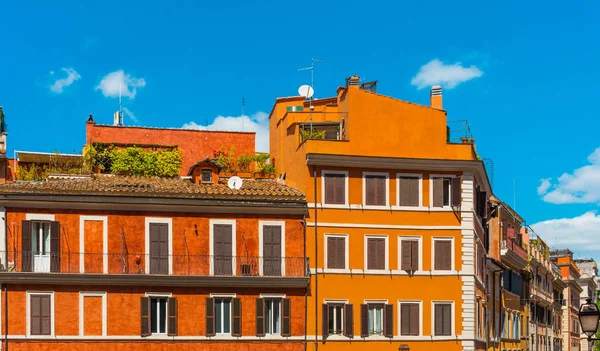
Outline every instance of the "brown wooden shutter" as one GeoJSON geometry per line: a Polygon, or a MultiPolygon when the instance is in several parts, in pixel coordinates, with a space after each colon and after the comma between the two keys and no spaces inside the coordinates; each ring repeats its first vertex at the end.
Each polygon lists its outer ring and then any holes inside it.
{"type": "Polygon", "coordinates": [[[383,316],[384,322],[384,329],[383,333],[385,337],[392,338],[393,336],[393,305],[391,304],[387,304],[385,305],[384,306],[383,316]]]}
{"type": "Polygon", "coordinates": [[[327,240],[327,268],[335,268],[337,265],[336,259],[337,249],[336,247],[337,241],[335,237],[328,237],[327,240]]]}
{"type": "Polygon", "coordinates": [[[50,272],[60,272],[60,226],[59,222],[53,221],[50,226],[50,272]]]}
{"type": "Polygon", "coordinates": [[[401,257],[401,270],[409,271],[412,270],[412,242],[408,240],[403,240],[401,243],[401,252],[402,250],[401,257]]]}
{"type": "Polygon", "coordinates": [[[32,244],[31,240],[32,230],[31,221],[27,221],[23,220],[22,223],[22,272],[31,272],[33,264],[32,263],[33,256],[32,251],[32,244]]]}
{"type": "Polygon", "coordinates": [[[150,298],[148,297],[141,297],[140,311],[141,323],[141,336],[145,337],[151,335],[150,328],[150,298]]]}
{"type": "Polygon", "coordinates": [[[415,271],[419,269],[419,266],[418,261],[419,263],[418,241],[413,240],[412,242],[411,240],[411,262],[412,270],[415,271]]]}
{"type": "Polygon", "coordinates": [[[451,335],[451,305],[447,304],[443,305],[442,304],[443,318],[443,335],[451,335]]]}
{"type": "Polygon", "coordinates": [[[367,238],[367,269],[374,269],[376,265],[376,247],[374,239],[369,238],[368,240],[367,238]]]}
{"type": "Polygon", "coordinates": [[[417,336],[419,335],[420,331],[419,323],[420,325],[419,316],[419,305],[417,304],[410,304],[409,309],[410,307],[410,317],[409,321],[410,327],[410,335],[417,336]]]}
{"type": "Polygon", "coordinates": [[[443,265],[443,246],[441,241],[435,241],[434,244],[434,270],[441,270],[443,265]]]}
{"type": "Polygon", "coordinates": [[[434,331],[435,335],[443,335],[443,306],[440,304],[435,304],[434,313],[434,331]]]}
{"type": "Polygon", "coordinates": [[[460,206],[462,201],[461,194],[461,178],[459,177],[453,177],[451,181],[451,187],[452,191],[451,195],[452,199],[452,206],[460,206]]]}
{"type": "Polygon", "coordinates": [[[420,198],[419,189],[419,179],[417,178],[409,178],[408,180],[409,184],[408,189],[409,187],[409,201],[408,206],[419,206],[419,196],[420,198]]]}
{"type": "Polygon", "coordinates": [[[376,198],[375,205],[384,206],[388,205],[387,204],[387,196],[386,181],[387,177],[381,176],[377,176],[376,178],[375,176],[376,192],[376,198]]]}
{"type": "Polygon", "coordinates": [[[327,175],[323,175],[324,179],[325,192],[325,196],[324,203],[328,204],[332,204],[335,203],[335,179],[329,174],[325,174],[327,175]]]}
{"type": "Polygon", "coordinates": [[[329,305],[327,304],[323,304],[322,307],[322,335],[323,339],[326,339],[329,335],[329,305]]]}
{"type": "Polygon", "coordinates": [[[215,313],[214,298],[206,298],[206,314],[205,312],[206,320],[206,336],[215,336],[215,313]]]}
{"type": "Polygon", "coordinates": [[[346,258],[345,256],[346,252],[345,247],[346,243],[346,239],[343,237],[337,237],[336,240],[337,240],[336,247],[336,268],[340,269],[344,269],[347,268],[346,265],[346,258]]]}
{"type": "Polygon", "coordinates": [[[410,206],[410,178],[406,177],[400,177],[399,180],[399,204],[401,206],[410,206]]]}
{"type": "Polygon", "coordinates": [[[265,311],[264,304],[264,299],[260,298],[256,298],[256,336],[265,336],[265,326],[264,309],[265,311]]]}
{"type": "Polygon", "coordinates": [[[444,254],[443,255],[442,269],[446,270],[450,270],[452,266],[451,261],[452,254],[451,249],[451,242],[449,241],[442,241],[442,245],[443,249],[442,250],[444,254]]]}
{"type": "Polygon", "coordinates": [[[376,179],[372,176],[365,176],[365,197],[366,195],[365,204],[368,205],[375,205],[376,203],[376,188],[375,190],[376,184],[375,186],[376,179]]]}
{"type": "Polygon", "coordinates": [[[377,251],[376,260],[377,258],[376,269],[381,269],[381,270],[385,269],[385,261],[386,257],[385,246],[385,239],[381,238],[378,238],[376,242],[377,251]]]}
{"type": "Polygon", "coordinates": [[[30,333],[33,335],[41,335],[41,295],[30,295],[30,333]]]}
{"type": "Polygon", "coordinates": [[[173,297],[167,299],[168,305],[168,336],[178,336],[178,307],[177,298],[171,298],[173,297]]]}
{"type": "Polygon", "coordinates": [[[291,300],[288,298],[284,298],[286,299],[282,299],[282,331],[281,335],[284,336],[291,336],[291,300]]]}
{"type": "Polygon", "coordinates": [[[343,175],[336,175],[335,178],[335,204],[345,204],[345,176],[343,175]]]}
{"type": "Polygon", "coordinates": [[[401,335],[406,336],[406,335],[410,335],[410,323],[411,325],[410,316],[411,311],[410,308],[410,304],[401,304],[400,307],[401,331],[401,335]]]}
{"type": "Polygon", "coordinates": [[[354,336],[354,332],[353,311],[353,305],[351,304],[345,304],[344,307],[344,334],[346,337],[353,338],[354,336]]]}
{"type": "Polygon", "coordinates": [[[366,304],[361,304],[360,306],[361,316],[360,314],[361,322],[360,330],[361,332],[361,337],[365,338],[369,336],[369,312],[368,305],[366,304]]]}
{"type": "Polygon", "coordinates": [[[51,313],[52,315],[51,306],[51,296],[46,294],[40,296],[41,308],[41,335],[51,335],[51,313]]]}
{"type": "Polygon", "coordinates": [[[433,207],[443,207],[444,205],[444,183],[443,178],[433,178],[433,192],[432,196],[433,200],[433,207]]]}
{"type": "Polygon", "coordinates": [[[236,336],[238,337],[242,335],[241,331],[242,325],[241,303],[241,299],[239,298],[233,298],[232,301],[232,336],[236,336]]]}

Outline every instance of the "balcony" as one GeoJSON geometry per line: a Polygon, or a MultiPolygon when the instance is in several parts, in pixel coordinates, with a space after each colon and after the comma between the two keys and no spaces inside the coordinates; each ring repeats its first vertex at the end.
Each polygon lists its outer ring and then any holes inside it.
{"type": "Polygon", "coordinates": [[[293,121],[299,125],[300,144],[304,143],[307,140],[343,141],[348,141],[348,114],[339,112],[317,113],[303,113],[296,112],[297,116],[294,116],[293,121]]]}
{"type": "MultiPolygon", "coordinates": [[[[149,285],[212,286],[222,284],[229,286],[263,286],[306,287],[310,275],[308,258],[300,257],[220,256],[184,254],[180,255],[157,255],[121,253],[87,253],[69,252],[42,254],[35,254],[31,252],[9,251],[8,256],[8,266],[1,265],[0,282],[5,281],[14,283],[18,281],[38,283],[63,281],[67,284],[78,284],[83,281],[87,284],[149,285]]],[[[5,252],[0,254],[3,262],[6,256],[5,252]]]]}
{"type": "Polygon", "coordinates": [[[508,238],[502,240],[501,247],[501,256],[502,260],[507,262],[512,265],[518,269],[523,269],[527,266],[528,258],[526,249],[522,247],[519,243],[509,236],[508,238]]]}

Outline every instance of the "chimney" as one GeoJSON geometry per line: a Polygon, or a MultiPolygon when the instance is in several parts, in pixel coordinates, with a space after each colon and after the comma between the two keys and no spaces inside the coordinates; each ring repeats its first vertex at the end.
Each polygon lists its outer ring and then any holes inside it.
{"type": "Polygon", "coordinates": [[[356,75],[350,76],[352,77],[347,78],[346,83],[347,86],[357,86],[359,85],[360,77],[356,75]]]}
{"type": "Polygon", "coordinates": [[[116,126],[123,126],[123,112],[119,111],[118,111],[114,113],[114,120],[113,125],[116,126]]]}
{"type": "Polygon", "coordinates": [[[433,108],[442,110],[442,88],[440,85],[436,85],[432,87],[430,91],[430,107],[433,108]]]}

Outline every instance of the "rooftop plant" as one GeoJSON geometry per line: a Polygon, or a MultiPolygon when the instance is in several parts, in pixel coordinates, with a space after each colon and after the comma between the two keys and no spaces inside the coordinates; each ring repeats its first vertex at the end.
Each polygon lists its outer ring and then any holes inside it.
{"type": "Polygon", "coordinates": [[[87,147],[84,157],[85,162],[88,169],[95,172],[124,173],[135,175],[156,176],[163,176],[168,177],[177,176],[181,168],[182,162],[181,150],[177,149],[169,150],[148,150],[135,146],[123,148],[117,148],[113,145],[109,145],[100,143],[96,143],[87,147]]]}

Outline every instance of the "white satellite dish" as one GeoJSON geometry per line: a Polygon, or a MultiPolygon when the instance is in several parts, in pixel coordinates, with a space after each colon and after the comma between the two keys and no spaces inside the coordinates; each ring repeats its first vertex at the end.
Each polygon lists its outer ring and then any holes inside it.
{"type": "Polygon", "coordinates": [[[229,178],[228,183],[228,187],[233,190],[239,190],[242,186],[243,181],[240,177],[236,176],[233,176],[229,178]]]}
{"type": "Polygon", "coordinates": [[[312,87],[309,85],[303,85],[299,87],[298,92],[300,96],[302,96],[306,98],[310,98],[314,95],[314,91],[312,87]]]}

